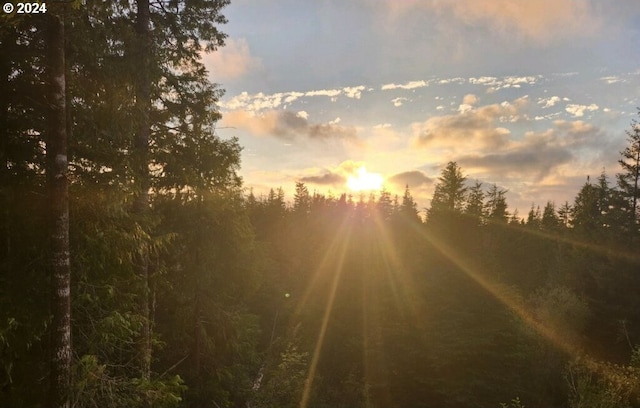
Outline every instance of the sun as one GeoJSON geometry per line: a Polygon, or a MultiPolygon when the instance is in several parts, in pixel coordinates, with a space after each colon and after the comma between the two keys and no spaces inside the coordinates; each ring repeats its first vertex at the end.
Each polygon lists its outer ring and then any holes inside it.
{"type": "Polygon", "coordinates": [[[383,182],[383,178],[380,174],[367,172],[366,167],[361,165],[356,171],[356,175],[349,175],[347,182],[347,186],[350,190],[354,191],[358,191],[381,190],[383,182]]]}

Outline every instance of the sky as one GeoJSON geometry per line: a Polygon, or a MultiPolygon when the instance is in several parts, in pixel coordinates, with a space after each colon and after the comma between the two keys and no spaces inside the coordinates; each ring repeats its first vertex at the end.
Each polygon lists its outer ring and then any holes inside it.
{"type": "Polygon", "coordinates": [[[241,172],[245,186],[259,196],[281,186],[291,201],[296,181],[303,181],[312,192],[337,195],[344,192],[359,196],[349,181],[364,173],[382,179],[385,190],[401,195],[407,183],[421,210],[428,207],[439,173],[450,160],[459,163],[470,185],[477,181],[505,189],[510,211],[526,215],[532,205],[571,203],[589,175],[596,179],[604,169],[614,184],[621,151],[627,146],[626,133],[640,106],[640,0],[233,0],[223,12],[229,21],[222,29],[228,36],[225,47],[203,57],[211,79],[226,91],[218,106],[223,115],[216,132],[223,138],[237,137],[243,147],[241,172]]]}

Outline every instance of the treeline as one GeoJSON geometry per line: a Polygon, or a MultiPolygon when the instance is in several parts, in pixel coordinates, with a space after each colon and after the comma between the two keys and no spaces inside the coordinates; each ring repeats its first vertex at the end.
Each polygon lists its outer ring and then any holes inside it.
{"type": "Polygon", "coordinates": [[[241,148],[236,139],[222,140],[214,133],[219,114],[214,108],[222,90],[210,83],[200,59],[202,49],[223,46],[221,1],[160,2],[139,0],[84,4],[48,3],[47,16],[4,16],[0,28],[0,205],[0,406],[15,407],[452,407],[520,405],[531,407],[638,406],[640,327],[638,237],[638,179],[640,130],[634,121],[614,188],[605,175],[586,183],[571,204],[534,206],[524,219],[510,212],[503,189],[468,181],[456,162],[445,166],[423,220],[408,187],[400,198],[384,191],[358,197],[313,194],[300,182],[290,201],[280,189],[260,197],[244,190],[238,173],[241,148]]]}
{"type": "MultiPolygon", "coordinates": [[[[634,205],[637,190],[624,187],[634,171],[618,173],[619,187],[612,187],[604,173],[593,184],[588,177],[572,204],[533,206],[525,218],[509,212],[504,189],[467,180],[458,164],[451,162],[443,169],[424,223],[408,188],[402,197],[393,197],[385,191],[370,195],[329,197],[310,191],[300,182],[289,206],[281,189],[257,199],[250,193],[246,205],[260,244],[265,245],[272,264],[260,303],[263,329],[269,336],[258,396],[270,395],[253,406],[297,406],[300,400],[310,401],[309,406],[452,407],[522,405],[537,407],[638,406],[640,393],[638,284],[640,258],[637,253],[638,212],[634,205]],[[308,394],[309,378],[314,382],[308,394]]],[[[637,152],[638,134],[635,126],[628,149],[637,152]]]]}

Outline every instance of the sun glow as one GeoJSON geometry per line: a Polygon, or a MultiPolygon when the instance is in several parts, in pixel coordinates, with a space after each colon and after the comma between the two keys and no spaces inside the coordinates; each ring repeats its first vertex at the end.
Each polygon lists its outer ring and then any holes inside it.
{"type": "Polygon", "coordinates": [[[378,190],[382,189],[383,178],[380,174],[367,172],[366,167],[362,166],[356,170],[356,175],[349,175],[347,182],[347,186],[350,190],[355,191],[378,190]]]}

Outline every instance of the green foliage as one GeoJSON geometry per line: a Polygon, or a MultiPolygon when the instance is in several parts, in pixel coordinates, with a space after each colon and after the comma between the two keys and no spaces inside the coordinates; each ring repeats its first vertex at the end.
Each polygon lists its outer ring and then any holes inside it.
{"type": "Polygon", "coordinates": [[[136,378],[114,375],[106,364],[101,364],[96,355],[85,355],[73,364],[73,384],[71,406],[76,407],[139,407],[151,406],[166,408],[174,408],[179,406],[182,400],[181,395],[186,388],[181,378],[177,376],[147,381],[136,378]]]}
{"type": "Polygon", "coordinates": [[[500,404],[501,408],[525,408],[525,405],[520,401],[519,397],[515,397],[517,398],[513,399],[508,403],[502,403],[500,404]]]}
{"type": "MultiPolygon", "coordinates": [[[[592,349],[614,362],[630,357],[627,346],[640,339],[638,257],[630,251],[637,231],[638,125],[633,121],[616,188],[609,185],[604,171],[596,182],[586,181],[572,205],[532,207],[524,228],[513,210],[510,223],[505,191],[494,185],[484,192],[481,181],[468,188],[461,168],[453,161],[442,170],[424,225],[408,186],[401,198],[385,190],[366,197],[324,196],[297,182],[292,206],[288,204],[283,189],[272,189],[265,197],[242,196],[239,169],[241,148],[237,139],[223,140],[215,135],[220,89],[209,81],[200,57],[224,44],[222,9],[229,1],[167,1],[152,7],[149,78],[151,82],[150,145],[144,161],[133,152],[140,119],[136,93],[139,71],[135,25],[136,3],[126,0],[115,2],[89,2],[67,10],[67,71],[70,147],[73,356],[72,406],[140,407],[231,406],[276,407],[298,406],[310,370],[311,350],[319,349],[314,381],[310,384],[310,407],[494,406],[516,394],[533,406],[637,406],[640,348],[633,348],[628,366],[573,358],[592,349]],[[142,216],[131,211],[140,180],[134,171],[138,167],[150,170],[150,210],[142,216]],[[154,330],[151,378],[139,376],[140,338],[146,323],[154,330]],[[135,271],[142,254],[149,257],[149,287],[141,292],[141,276],[135,271]],[[620,321],[626,322],[624,343],[613,336],[620,321]],[[141,312],[140,295],[149,296],[149,317],[141,312]]],[[[0,28],[0,54],[15,57],[0,59],[0,261],[0,401],[9,406],[42,406],[46,379],[50,313],[46,264],[44,154],[45,111],[43,75],[44,31],[36,19],[12,19],[0,28]]],[[[502,407],[525,407],[518,397],[502,407]]]]}
{"type": "Polygon", "coordinates": [[[294,342],[289,342],[275,361],[269,361],[270,365],[260,370],[259,376],[254,388],[256,390],[255,395],[251,402],[250,406],[264,408],[293,408],[298,406],[301,399],[307,376],[309,355],[309,352],[300,352],[294,342]]]}
{"type": "Polygon", "coordinates": [[[622,408],[634,406],[640,402],[638,398],[640,390],[640,371],[634,366],[622,366],[609,363],[599,363],[588,360],[576,360],[567,365],[566,372],[566,380],[569,385],[569,407],[574,408],[590,407],[603,408],[622,408]]]}

